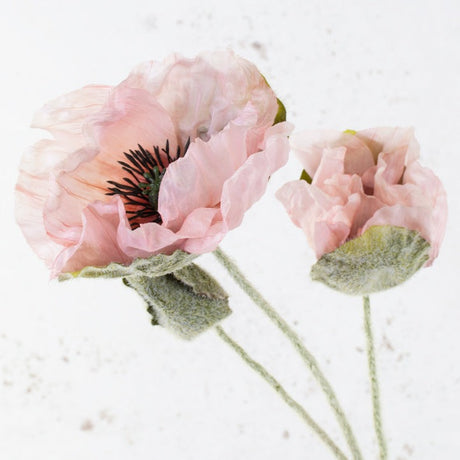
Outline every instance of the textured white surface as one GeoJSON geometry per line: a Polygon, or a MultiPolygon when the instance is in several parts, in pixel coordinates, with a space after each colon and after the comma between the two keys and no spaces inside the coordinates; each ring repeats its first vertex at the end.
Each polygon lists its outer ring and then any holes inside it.
{"type": "MultiPolygon", "coordinates": [[[[89,83],[117,84],[140,60],[159,59],[174,51],[191,56],[204,49],[229,46],[258,65],[288,109],[288,117],[299,129],[321,127],[358,129],[381,125],[413,125],[422,147],[422,161],[441,177],[449,194],[450,218],[445,243],[433,267],[422,271],[401,287],[372,297],[384,420],[391,460],[457,460],[460,452],[460,355],[458,283],[459,174],[458,131],[460,108],[459,72],[460,8],[457,0],[425,1],[236,1],[220,3],[209,0],[176,1],[19,0],[3,4],[0,31],[2,47],[1,98],[2,153],[1,184],[2,190],[0,346],[0,458],[7,460],[144,460],[329,459],[331,454],[293,413],[211,332],[191,343],[181,342],[162,330],[151,327],[141,301],[118,281],[79,280],[62,284],[48,281],[47,271],[26,245],[14,222],[12,192],[21,151],[43,135],[28,128],[33,112],[49,99],[89,83]]],[[[282,183],[298,176],[299,166],[294,158],[274,177],[264,198],[249,211],[242,226],[227,236],[222,245],[274,305],[296,327],[334,385],[355,430],[366,459],[378,458],[371,419],[360,298],[345,297],[309,280],[308,271],[314,259],[299,229],[293,227],[273,195],[282,183]]],[[[345,443],[317,385],[284,339],[233,284],[210,254],[199,259],[229,290],[234,313],[223,326],[283,381],[345,449],[345,443]]]]}

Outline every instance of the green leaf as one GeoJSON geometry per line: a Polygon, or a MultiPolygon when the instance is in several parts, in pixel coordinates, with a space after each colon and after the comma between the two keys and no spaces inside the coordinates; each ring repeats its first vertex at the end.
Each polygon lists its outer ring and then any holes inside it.
{"type": "Polygon", "coordinates": [[[286,121],[286,115],[287,115],[285,106],[279,98],[277,98],[278,107],[278,111],[275,117],[274,124],[273,122],[274,125],[278,123],[286,121]]]}
{"type": "Polygon", "coordinates": [[[313,183],[312,182],[312,179],[308,173],[307,173],[305,169],[303,169],[300,178],[300,180],[304,180],[305,181],[309,184],[313,183]]]}
{"type": "Polygon", "coordinates": [[[228,298],[227,294],[214,278],[212,277],[205,271],[195,264],[191,264],[181,269],[173,272],[175,278],[191,288],[195,294],[210,298],[214,298],[224,300],[228,298]]]}
{"type": "Polygon", "coordinates": [[[117,263],[112,263],[103,267],[98,267],[88,266],[79,271],[70,273],[64,273],[59,276],[59,281],[63,281],[79,277],[90,278],[96,278],[100,277],[107,278],[123,277],[139,275],[158,276],[162,276],[166,274],[182,268],[191,263],[199,254],[190,254],[180,250],[176,250],[173,254],[169,255],[161,254],[147,258],[140,258],[136,259],[128,266],[117,263]]]}
{"type": "Polygon", "coordinates": [[[205,331],[229,315],[231,311],[228,305],[228,296],[215,279],[195,264],[191,264],[184,268],[163,276],[152,277],[146,276],[131,276],[124,279],[125,284],[136,290],[141,297],[147,302],[149,312],[152,316],[152,324],[159,324],[185,339],[191,339],[205,331]]]}
{"type": "Polygon", "coordinates": [[[417,232],[404,228],[385,225],[371,227],[359,237],[349,241],[330,253],[323,255],[311,269],[311,276],[313,280],[320,281],[332,288],[351,295],[365,295],[390,288],[403,283],[422,267],[429,257],[430,245],[417,232]]]}

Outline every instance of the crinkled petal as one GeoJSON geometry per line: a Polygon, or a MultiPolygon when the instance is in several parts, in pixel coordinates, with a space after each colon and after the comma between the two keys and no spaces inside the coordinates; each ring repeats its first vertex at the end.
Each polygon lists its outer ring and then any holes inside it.
{"type": "Polygon", "coordinates": [[[222,193],[222,204],[221,204],[223,219],[229,229],[233,229],[241,223],[244,213],[264,194],[269,179],[272,174],[286,163],[288,159],[289,147],[287,136],[292,129],[291,125],[287,123],[280,123],[271,128],[267,131],[265,143],[263,150],[252,155],[248,159],[224,185],[222,193]]]}
{"type": "Polygon", "coordinates": [[[348,239],[354,238],[365,223],[382,205],[376,198],[365,195],[357,181],[358,176],[354,176],[354,180],[349,176],[337,176],[330,181],[339,184],[339,180],[345,181],[347,189],[342,190],[339,194],[328,194],[324,192],[324,187],[320,188],[300,180],[287,183],[275,194],[285,207],[294,224],[302,228],[317,257],[336,249],[348,239]]]}
{"type": "MultiPolygon", "coordinates": [[[[276,197],[281,201],[294,224],[302,228],[307,237],[309,243],[315,251],[316,255],[319,256],[325,251],[329,252],[337,242],[347,237],[349,233],[350,226],[342,222],[338,223],[331,220],[327,222],[328,213],[334,208],[337,210],[342,207],[341,200],[327,195],[319,188],[313,185],[309,185],[305,181],[300,180],[288,182],[276,192],[276,197]]],[[[332,211],[332,215],[337,213],[337,211],[332,211]]]]}
{"type": "MultiPolygon", "coordinates": [[[[446,192],[439,178],[429,169],[421,166],[417,161],[408,166],[404,175],[404,187],[412,186],[417,187],[420,192],[420,197],[424,197],[423,204],[429,208],[432,214],[432,220],[433,224],[430,230],[430,236],[428,240],[434,248],[433,253],[433,260],[437,255],[446,230],[448,210],[446,192]]],[[[415,205],[419,205],[423,202],[415,201],[411,202],[415,205]]]]}
{"type": "Polygon", "coordinates": [[[319,258],[323,255],[336,249],[345,242],[349,234],[350,228],[347,223],[339,219],[336,221],[329,219],[330,220],[319,221],[314,224],[313,245],[316,257],[319,258]]]}
{"type": "Polygon", "coordinates": [[[355,174],[351,175],[336,173],[330,177],[325,179],[323,184],[321,186],[322,190],[329,195],[340,199],[343,204],[346,203],[350,195],[355,193],[364,194],[361,180],[359,176],[355,174]]]}
{"type": "Polygon", "coordinates": [[[74,152],[71,160],[79,165],[75,169],[61,172],[56,178],[56,186],[46,205],[46,223],[48,231],[56,238],[63,234],[68,226],[78,225],[82,210],[94,201],[108,201],[109,186],[108,180],[122,182],[124,176],[128,175],[117,161],[127,161],[122,153],[138,147],[136,142],[150,149],[154,145],[164,146],[168,139],[173,153],[176,148],[176,142],[174,126],[169,116],[150,94],[141,90],[125,88],[117,88],[112,93],[103,109],[92,118],[90,126],[98,144],[98,149],[82,149],[74,152]]]}
{"type": "Polygon", "coordinates": [[[159,210],[165,226],[174,230],[179,229],[187,215],[197,208],[214,208],[220,204],[223,186],[226,180],[230,178],[246,160],[250,153],[247,149],[247,141],[251,126],[256,121],[254,116],[248,125],[232,122],[221,132],[215,135],[207,142],[198,139],[190,145],[186,156],[171,164],[167,169],[160,188],[159,199],[159,210]]]}
{"type": "Polygon", "coordinates": [[[148,150],[153,146],[164,147],[165,141],[168,139],[173,153],[177,146],[175,132],[175,128],[172,118],[161,104],[146,90],[128,87],[121,85],[113,89],[103,108],[92,118],[90,126],[92,132],[97,141],[103,156],[115,157],[130,149],[135,149],[139,144],[148,150]]]}
{"type": "Polygon", "coordinates": [[[391,153],[404,148],[405,164],[407,166],[419,157],[420,147],[418,142],[415,137],[413,128],[389,127],[378,127],[365,130],[358,131],[355,136],[365,142],[372,152],[374,156],[375,164],[379,155],[382,153],[391,153]]]}
{"type": "MultiPolygon", "coordinates": [[[[80,142],[77,148],[82,146],[85,123],[88,118],[100,110],[104,104],[111,89],[111,86],[95,85],[89,85],[82,88],[59,97],[48,103],[39,111],[36,113],[32,123],[32,127],[46,129],[58,140],[62,140],[65,142],[75,142],[74,137],[79,138],[80,142]]],[[[69,150],[71,152],[74,147],[73,144],[69,150]]]]}
{"type": "Polygon", "coordinates": [[[313,177],[312,184],[321,187],[325,181],[336,175],[344,175],[344,160],[346,152],[346,147],[333,148],[335,149],[324,148],[320,163],[319,164],[313,177]]]}
{"type": "Polygon", "coordinates": [[[112,262],[128,264],[132,261],[131,257],[125,254],[119,245],[117,236],[120,223],[119,215],[120,197],[114,197],[108,203],[96,202],[91,204],[84,209],[82,213],[82,224],[80,238],[78,243],[63,250],[57,258],[53,267],[53,275],[55,276],[61,272],[71,272],[76,271],[85,266],[104,266],[112,262]]]}
{"type": "Polygon", "coordinates": [[[353,134],[332,130],[306,130],[293,134],[290,138],[290,144],[300,161],[303,167],[312,178],[315,174],[321,162],[324,149],[334,149],[340,147],[345,147],[347,152],[344,158],[344,172],[348,174],[360,174],[370,167],[375,164],[372,153],[364,142],[353,134]]]}
{"type": "Polygon", "coordinates": [[[73,153],[87,144],[88,139],[83,130],[85,120],[101,109],[107,95],[110,90],[110,86],[88,86],[62,96],[48,103],[35,116],[31,126],[48,130],[53,135],[55,139],[44,139],[39,141],[23,155],[20,167],[20,172],[16,188],[16,219],[31,247],[50,265],[62,248],[51,239],[45,227],[44,214],[50,187],[49,173],[61,168],[73,157],[73,153]]]}
{"type": "Polygon", "coordinates": [[[228,229],[224,222],[220,221],[217,221],[209,227],[207,231],[205,236],[198,238],[191,238],[184,241],[183,250],[189,253],[196,254],[201,254],[209,252],[214,251],[222,240],[228,231],[228,229]]]}
{"type": "Polygon", "coordinates": [[[191,60],[176,54],[169,57],[163,62],[147,62],[137,66],[123,84],[147,90],[162,104],[177,124],[179,138],[183,144],[188,137],[194,138],[199,137],[206,140],[223,129],[246,105],[249,99],[256,106],[258,115],[257,125],[266,128],[272,125],[278,109],[275,95],[255,66],[248,61],[235,55],[231,50],[211,53],[203,53],[191,60]]]}
{"type": "Polygon", "coordinates": [[[41,175],[36,176],[21,170],[19,176],[15,196],[15,210],[16,220],[20,227],[27,241],[40,258],[44,260],[49,267],[52,263],[62,248],[62,247],[51,240],[46,231],[43,218],[43,210],[48,193],[48,177],[41,175]]]}
{"type": "Polygon", "coordinates": [[[117,236],[119,244],[123,251],[132,258],[147,257],[161,253],[170,254],[176,249],[180,249],[180,245],[181,241],[175,233],[167,228],[154,222],[142,224],[137,228],[132,230],[125,212],[123,204],[119,203],[119,219],[120,223],[117,236]]]}

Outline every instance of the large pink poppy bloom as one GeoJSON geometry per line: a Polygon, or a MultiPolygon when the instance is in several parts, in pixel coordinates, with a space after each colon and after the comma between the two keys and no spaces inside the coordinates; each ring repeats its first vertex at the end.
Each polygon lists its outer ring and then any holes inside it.
{"type": "Polygon", "coordinates": [[[296,153],[309,177],[287,183],[277,192],[277,196],[282,202],[295,225],[302,228],[318,258],[334,250],[347,241],[359,236],[371,226],[388,225],[407,228],[418,232],[431,246],[427,266],[437,257],[444,234],[447,218],[447,203],[445,191],[440,181],[431,170],[422,167],[417,160],[419,156],[419,146],[412,129],[381,127],[356,132],[320,131],[305,131],[291,135],[291,146],[296,153]]]}
{"type": "Polygon", "coordinates": [[[136,258],[172,253],[176,249],[198,254],[214,250],[227,232],[240,224],[245,212],[264,192],[270,175],[287,161],[290,125],[285,122],[274,124],[279,108],[276,96],[254,65],[229,51],[201,54],[193,60],[174,55],[162,62],[149,62],[138,65],[119,86],[88,86],[60,97],[44,106],[35,116],[32,126],[48,130],[53,138],[40,140],[23,156],[17,187],[17,220],[30,246],[49,264],[53,275],[76,271],[86,266],[103,266],[113,262],[128,264],[136,258]]]}

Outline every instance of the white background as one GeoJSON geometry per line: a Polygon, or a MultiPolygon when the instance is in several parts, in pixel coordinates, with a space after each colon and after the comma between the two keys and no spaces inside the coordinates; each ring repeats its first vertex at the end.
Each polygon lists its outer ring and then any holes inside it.
{"type": "MultiPolygon", "coordinates": [[[[330,453],[263,381],[249,369],[212,331],[188,344],[151,325],[140,299],[118,281],[49,282],[47,270],[30,250],[15,224],[13,191],[20,156],[27,146],[43,135],[28,128],[32,115],[45,101],[89,83],[118,84],[139,61],[163,58],[175,50],[191,57],[201,50],[229,47],[256,63],[287,107],[289,120],[301,128],[361,129],[382,125],[413,125],[422,147],[422,162],[435,170],[445,184],[449,197],[450,217],[444,245],[432,268],[424,269],[403,286],[372,297],[384,422],[391,459],[456,460],[460,454],[460,313],[458,297],[459,185],[460,43],[459,4],[456,0],[420,1],[240,1],[123,1],[3,0],[0,23],[1,63],[1,178],[0,437],[1,460],[239,460],[319,460],[331,458],[330,453]]],[[[294,158],[274,176],[263,199],[247,213],[243,225],[225,238],[222,245],[279,311],[294,325],[335,387],[354,428],[366,459],[378,458],[372,426],[360,299],[341,295],[308,279],[314,256],[300,230],[291,224],[273,194],[283,183],[299,176],[299,164],[294,158]]],[[[228,289],[234,313],[223,326],[286,385],[345,450],[345,444],[320,390],[291,347],[230,280],[210,254],[198,259],[228,289]]]]}

